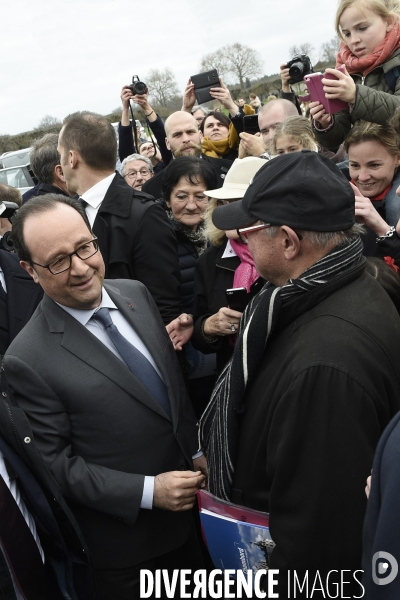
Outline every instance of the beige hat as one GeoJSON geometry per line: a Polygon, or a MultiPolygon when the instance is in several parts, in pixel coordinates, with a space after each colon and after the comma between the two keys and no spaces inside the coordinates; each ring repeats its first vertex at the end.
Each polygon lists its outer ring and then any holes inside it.
{"type": "Polygon", "coordinates": [[[247,157],[242,159],[236,159],[233,163],[225,177],[223,185],[221,188],[210,190],[204,192],[207,196],[218,199],[231,200],[242,199],[252,179],[259,169],[266,164],[266,160],[256,157],[247,157]]]}

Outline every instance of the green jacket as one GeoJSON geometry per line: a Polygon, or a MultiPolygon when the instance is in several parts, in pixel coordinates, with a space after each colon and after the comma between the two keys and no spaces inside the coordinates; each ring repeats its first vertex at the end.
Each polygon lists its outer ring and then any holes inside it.
{"type": "Polygon", "coordinates": [[[356,96],[354,105],[350,113],[349,108],[333,115],[334,121],[333,127],[327,132],[318,131],[313,125],[314,133],[319,144],[330,150],[336,150],[344,140],[354,123],[359,120],[363,120],[383,125],[393,114],[396,108],[400,106],[400,76],[397,80],[394,93],[387,83],[384,75],[396,67],[400,67],[400,47],[393,54],[386,62],[377,67],[366,76],[364,81],[360,74],[351,75],[356,84],[356,96]]]}

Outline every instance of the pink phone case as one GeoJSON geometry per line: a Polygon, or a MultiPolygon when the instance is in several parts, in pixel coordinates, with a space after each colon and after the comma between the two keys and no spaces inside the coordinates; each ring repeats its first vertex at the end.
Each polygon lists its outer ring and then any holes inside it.
{"type": "MultiPolygon", "coordinates": [[[[306,102],[311,101],[318,101],[324,106],[325,110],[328,114],[332,114],[348,108],[348,103],[338,99],[327,99],[323,90],[322,78],[331,79],[336,79],[338,78],[331,74],[323,74],[319,72],[304,76],[304,80],[307,85],[309,93],[308,95],[300,96],[299,99],[306,102]]],[[[337,69],[342,72],[344,72],[344,66],[337,69]]]]}

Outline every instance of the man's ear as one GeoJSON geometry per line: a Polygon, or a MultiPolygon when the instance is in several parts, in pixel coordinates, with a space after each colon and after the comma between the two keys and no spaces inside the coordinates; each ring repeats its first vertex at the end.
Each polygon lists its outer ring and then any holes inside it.
{"type": "Polygon", "coordinates": [[[83,161],[82,160],[79,153],[75,150],[69,150],[67,160],[70,167],[72,169],[76,168],[80,161],[81,162],[83,161]]]}
{"type": "Polygon", "coordinates": [[[55,177],[62,181],[65,185],[66,182],[65,177],[64,177],[61,165],[56,165],[54,170],[55,172],[55,177]]]}
{"type": "Polygon", "coordinates": [[[165,141],[166,145],[168,150],[171,150],[171,147],[168,139],[166,136],[165,141]]]}
{"type": "Polygon", "coordinates": [[[292,260],[296,258],[300,252],[301,247],[299,238],[293,229],[287,226],[282,226],[281,229],[283,234],[284,254],[286,260],[292,260]]]}
{"type": "Polygon", "coordinates": [[[22,268],[24,268],[33,279],[35,283],[39,283],[39,277],[36,271],[33,267],[32,265],[25,261],[20,261],[20,264],[22,268]]]}

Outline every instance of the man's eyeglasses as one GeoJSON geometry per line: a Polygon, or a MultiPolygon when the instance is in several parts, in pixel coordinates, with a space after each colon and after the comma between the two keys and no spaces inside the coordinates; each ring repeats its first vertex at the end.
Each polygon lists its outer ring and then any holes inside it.
{"type": "Polygon", "coordinates": [[[257,225],[245,228],[238,229],[236,230],[240,240],[243,244],[248,244],[248,235],[249,233],[264,229],[271,227],[271,224],[263,223],[257,225]]]}
{"type": "Polygon", "coordinates": [[[32,264],[48,269],[54,276],[70,269],[71,265],[72,256],[76,255],[82,260],[87,260],[97,252],[99,248],[97,238],[93,238],[93,239],[83,244],[76,250],[68,255],[62,256],[53,260],[46,265],[42,265],[38,263],[32,262],[32,264]]]}
{"type": "MultiPolygon", "coordinates": [[[[272,227],[272,225],[271,224],[263,223],[258,224],[260,225],[255,225],[250,227],[239,229],[236,230],[240,240],[243,244],[248,244],[248,235],[249,233],[268,228],[272,227]]],[[[295,230],[291,228],[297,236],[300,241],[303,239],[303,236],[295,230]]]]}
{"type": "Polygon", "coordinates": [[[127,173],[124,177],[125,177],[131,180],[134,179],[136,179],[139,172],[142,177],[145,177],[151,174],[150,170],[144,168],[137,171],[131,171],[127,173]]]}

